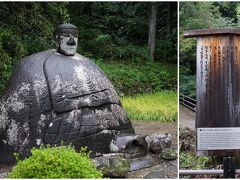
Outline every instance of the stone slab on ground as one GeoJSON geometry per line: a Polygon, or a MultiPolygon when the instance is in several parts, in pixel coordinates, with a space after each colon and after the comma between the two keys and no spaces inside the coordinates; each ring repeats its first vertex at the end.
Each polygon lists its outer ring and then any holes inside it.
{"type": "Polygon", "coordinates": [[[127,178],[142,178],[153,179],[151,178],[162,179],[169,178],[173,179],[178,177],[177,162],[177,160],[172,161],[168,161],[162,160],[158,164],[149,168],[139,169],[141,170],[133,171],[128,173],[127,178]]]}
{"type": "Polygon", "coordinates": [[[131,160],[130,169],[132,171],[138,170],[141,169],[150,167],[159,163],[158,160],[159,162],[158,158],[159,159],[157,156],[153,156],[147,155],[147,156],[134,159],[131,160]]]}

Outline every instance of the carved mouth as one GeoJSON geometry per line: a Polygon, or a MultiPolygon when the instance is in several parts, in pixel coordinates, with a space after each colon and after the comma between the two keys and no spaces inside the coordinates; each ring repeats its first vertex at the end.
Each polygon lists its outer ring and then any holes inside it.
{"type": "Polygon", "coordinates": [[[77,48],[74,46],[68,46],[67,49],[70,50],[75,50],[77,48]]]}

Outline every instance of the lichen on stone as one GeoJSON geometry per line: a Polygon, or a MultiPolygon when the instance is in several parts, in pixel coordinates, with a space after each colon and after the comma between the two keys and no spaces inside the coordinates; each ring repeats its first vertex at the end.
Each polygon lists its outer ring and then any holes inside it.
{"type": "Polygon", "coordinates": [[[7,108],[5,104],[0,102],[0,130],[4,130],[5,129],[7,124],[9,123],[9,119],[7,111],[7,108]]]}
{"type": "Polygon", "coordinates": [[[11,124],[10,124],[8,129],[7,132],[7,140],[9,145],[14,145],[18,144],[18,127],[17,123],[13,120],[11,120],[11,124]]]}

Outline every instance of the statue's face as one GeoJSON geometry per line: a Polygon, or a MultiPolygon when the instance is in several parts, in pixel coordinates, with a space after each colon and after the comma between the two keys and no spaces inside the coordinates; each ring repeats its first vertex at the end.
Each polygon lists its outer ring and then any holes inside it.
{"type": "Polygon", "coordinates": [[[77,48],[78,38],[77,34],[73,32],[62,32],[59,34],[58,41],[59,47],[59,51],[60,53],[65,55],[72,56],[76,53],[77,48]]]}

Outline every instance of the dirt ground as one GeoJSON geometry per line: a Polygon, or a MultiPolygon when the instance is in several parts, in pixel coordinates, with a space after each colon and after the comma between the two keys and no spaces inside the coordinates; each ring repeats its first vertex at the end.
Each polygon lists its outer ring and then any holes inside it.
{"type": "Polygon", "coordinates": [[[172,144],[177,144],[177,123],[162,123],[155,121],[141,121],[131,120],[132,123],[136,134],[141,134],[150,135],[154,133],[166,133],[171,134],[173,139],[172,144]]]}

